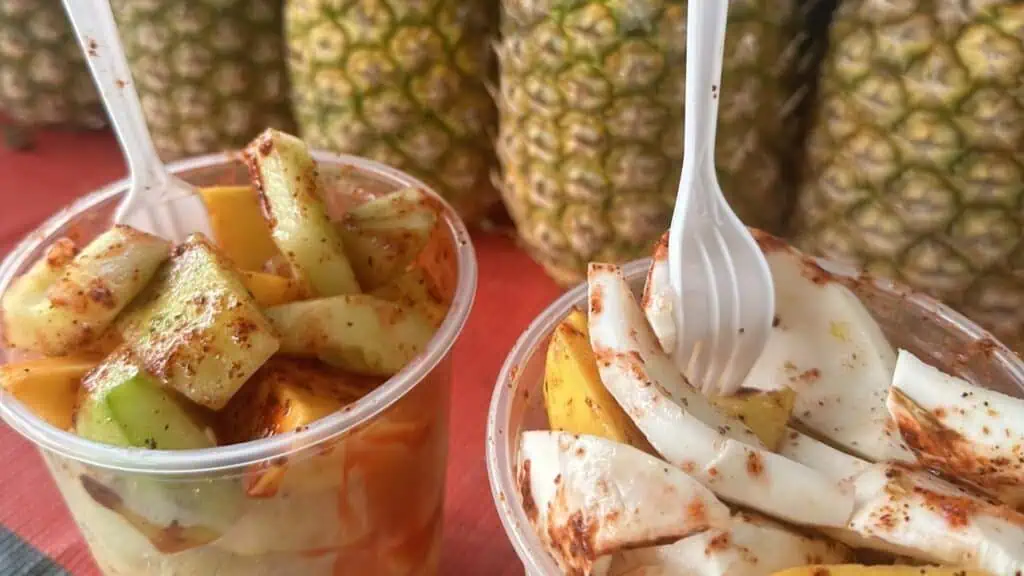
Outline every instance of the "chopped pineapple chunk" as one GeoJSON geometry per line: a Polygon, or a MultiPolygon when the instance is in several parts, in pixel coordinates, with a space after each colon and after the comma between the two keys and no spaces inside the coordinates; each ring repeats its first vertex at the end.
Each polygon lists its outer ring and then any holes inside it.
{"type": "Polygon", "coordinates": [[[251,271],[240,271],[239,276],[243,283],[253,296],[257,304],[261,307],[269,307],[300,300],[307,296],[301,283],[293,279],[273,274],[251,271]]]}
{"type": "Polygon", "coordinates": [[[158,273],[154,280],[118,323],[122,336],[147,371],[194,402],[215,410],[223,407],[237,390],[279,347],[275,332],[229,264],[202,234],[194,234],[176,248],[174,256],[158,273]]]}
{"type": "Polygon", "coordinates": [[[204,188],[199,191],[208,213],[214,242],[231,261],[242,270],[262,270],[265,263],[280,253],[271,236],[270,229],[262,213],[257,192],[250,186],[221,186],[204,188]]]}
{"type": "Polygon", "coordinates": [[[910,566],[871,566],[847,564],[845,565],[811,565],[774,572],[771,576],[988,576],[987,572],[948,567],[910,566]]]}
{"type": "Polygon", "coordinates": [[[87,356],[68,356],[64,357],[43,358],[8,364],[0,366],[0,385],[31,410],[41,419],[58,428],[68,430],[72,427],[73,415],[79,393],[80,384],[83,377],[99,363],[100,358],[87,356]]]}
{"type": "Polygon", "coordinates": [[[117,225],[98,236],[76,256],[71,241],[59,241],[27,273],[16,280],[3,298],[4,332],[11,346],[54,356],[67,355],[93,341],[107,329],[121,311],[143,288],[169,254],[170,242],[125,226],[117,225]]]}
{"type": "Polygon", "coordinates": [[[776,390],[767,391],[743,389],[732,395],[710,397],[712,404],[729,414],[738,418],[745,423],[764,444],[769,450],[776,451],[786,431],[786,427],[795,401],[796,393],[790,388],[776,390]]]}
{"type": "Polygon", "coordinates": [[[252,178],[256,183],[274,241],[291,266],[293,275],[309,286],[313,294],[321,296],[358,293],[360,289],[346,254],[339,234],[329,219],[324,205],[317,190],[316,165],[305,144],[296,137],[269,128],[254,140],[244,152],[252,178]]]}

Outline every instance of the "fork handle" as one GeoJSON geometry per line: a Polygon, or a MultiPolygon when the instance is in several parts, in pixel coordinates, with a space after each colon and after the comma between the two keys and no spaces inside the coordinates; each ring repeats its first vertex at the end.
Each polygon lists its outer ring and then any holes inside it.
{"type": "Polygon", "coordinates": [[[132,77],[108,0],[62,0],[92,75],[99,90],[123,151],[135,189],[158,188],[168,177],[150,136],[138,96],[132,85],[132,77]]]}
{"type": "Polygon", "coordinates": [[[708,155],[713,153],[715,143],[727,20],[729,0],[695,0],[688,3],[687,35],[686,80],[685,88],[686,106],[684,117],[684,174],[687,162],[697,162],[697,167],[706,162],[708,155]]]}

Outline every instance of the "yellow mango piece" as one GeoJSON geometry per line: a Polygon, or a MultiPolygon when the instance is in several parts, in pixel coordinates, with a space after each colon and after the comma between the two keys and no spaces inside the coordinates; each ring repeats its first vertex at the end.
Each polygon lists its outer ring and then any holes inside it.
{"type": "Polygon", "coordinates": [[[71,429],[81,379],[98,364],[101,358],[86,356],[68,356],[44,358],[8,364],[0,366],[0,385],[31,410],[40,418],[57,428],[67,430],[71,429]]]}
{"type": "Polygon", "coordinates": [[[274,274],[245,270],[241,270],[239,275],[243,283],[252,294],[260,307],[269,307],[304,299],[308,296],[303,286],[297,280],[274,274]]]}
{"type": "Polygon", "coordinates": [[[738,418],[746,424],[764,444],[769,450],[776,450],[784,435],[795,400],[796,394],[791,388],[768,391],[741,389],[736,394],[727,396],[715,396],[710,398],[713,405],[725,412],[738,418]]]}
{"type": "Polygon", "coordinates": [[[214,240],[221,250],[241,270],[262,270],[265,263],[280,253],[272,239],[269,227],[264,217],[257,193],[251,186],[222,186],[201,188],[200,193],[208,213],[214,240]]]}
{"type": "Polygon", "coordinates": [[[543,390],[545,405],[551,429],[580,434],[594,435],[631,445],[649,452],[654,452],[645,438],[607,390],[600,379],[597,364],[589,340],[587,318],[582,311],[575,309],[556,327],[547,350],[545,374],[543,390]]]}
{"type": "Polygon", "coordinates": [[[341,409],[374,388],[382,379],[357,376],[325,365],[318,361],[274,356],[259,369],[217,415],[218,424],[217,428],[218,436],[226,443],[236,443],[297,430],[341,409]]]}
{"type": "Polygon", "coordinates": [[[844,565],[812,565],[786,569],[781,571],[774,572],[771,576],[989,576],[988,572],[960,568],[917,566],[871,566],[846,564],[844,565]]]}

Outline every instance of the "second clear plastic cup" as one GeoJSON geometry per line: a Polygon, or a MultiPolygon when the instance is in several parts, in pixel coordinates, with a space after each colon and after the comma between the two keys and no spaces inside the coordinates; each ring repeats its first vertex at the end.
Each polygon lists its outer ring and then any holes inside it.
{"type": "MultiPolygon", "coordinates": [[[[345,409],[296,432],[247,443],[194,451],[172,452],[117,448],[91,442],[46,424],[8,394],[0,392],[0,417],[38,447],[101,570],[108,575],[332,575],[427,575],[436,573],[440,552],[453,346],[468,316],[476,287],[476,264],[466,229],[453,211],[444,206],[447,237],[429,249],[431,272],[451,301],[448,315],[423,355],[377,389],[345,409]]],[[[0,294],[31,265],[54,239],[70,235],[83,242],[105,229],[128,181],[122,181],[84,197],[46,222],[12,251],[0,269],[0,294]]],[[[317,153],[320,175],[329,194],[383,194],[408,185],[430,190],[409,176],[364,159],[317,153]]],[[[173,164],[170,171],[198,186],[247,184],[246,170],[229,155],[212,155],[173,164]]],[[[0,352],[3,363],[13,360],[13,352],[0,352]]]]}

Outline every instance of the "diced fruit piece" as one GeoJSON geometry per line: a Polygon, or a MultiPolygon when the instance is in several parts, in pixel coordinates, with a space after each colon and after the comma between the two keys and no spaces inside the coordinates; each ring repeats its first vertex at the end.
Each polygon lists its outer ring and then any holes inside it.
{"type": "Polygon", "coordinates": [[[987,572],[975,570],[966,570],[962,568],[918,566],[874,566],[845,564],[843,565],[811,565],[774,572],[771,576],[991,576],[987,572]]]}
{"type": "Polygon", "coordinates": [[[123,348],[107,359],[86,377],[83,384],[84,396],[75,418],[75,429],[78,434],[90,440],[117,445],[169,450],[180,450],[212,447],[214,443],[202,426],[193,419],[171,392],[162,388],[158,381],[139,367],[127,348],[123,348]]]}
{"type": "Polygon", "coordinates": [[[841,562],[853,559],[851,552],[847,547],[820,536],[804,534],[764,517],[746,512],[735,513],[727,529],[705,531],[670,544],[624,551],[616,556],[610,573],[614,576],[632,574],[643,566],[657,574],[674,575],[722,576],[764,576],[772,571],[803,565],[812,562],[841,562]]]}
{"type": "Polygon", "coordinates": [[[828,476],[762,448],[759,439],[740,421],[722,414],[703,396],[688,384],[658,343],[620,268],[613,264],[590,264],[588,287],[590,337],[601,379],[611,394],[664,459],[707,486],[721,498],[791,523],[812,526],[846,526],[854,505],[853,495],[836,481],[828,476]]]}
{"type": "Polygon", "coordinates": [[[48,355],[64,355],[72,352],[91,341],[108,328],[118,314],[143,288],[169,254],[170,242],[123,225],[117,225],[98,236],[73,258],[69,258],[71,247],[67,242],[55,247],[23,277],[19,278],[4,297],[5,335],[12,346],[36,351],[48,355]]]}
{"type": "Polygon", "coordinates": [[[280,253],[271,236],[270,229],[262,213],[257,192],[250,186],[219,186],[200,189],[200,194],[208,212],[213,239],[222,252],[238,267],[243,270],[261,270],[266,262],[280,253]]]}
{"type": "Polygon", "coordinates": [[[433,333],[433,327],[423,315],[414,309],[366,295],[356,294],[296,302],[266,309],[265,313],[281,338],[281,352],[287,355],[318,358],[329,364],[360,374],[387,376],[394,375],[424,350],[433,333]]]}
{"type": "Polygon", "coordinates": [[[437,209],[425,193],[416,189],[404,189],[367,202],[349,211],[337,226],[358,281],[363,288],[369,290],[384,284],[399,274],[420,252],[426,244],[438,220],[437,209]]]}
{"type": "Polygon", "coordinates": [[[624,549],[672,541],[712,528],[725,528],[730,524],[729,509],[706,488],[685,473],[633,447],[598,437],[545,430],[522,432],[517,467],[517,486],[527,517],[549,551],[567,574],[590,574],[603,557],[624,549]]]}
{"type": "Polygon", "coordinates": [[[577,434],[589,434],[628,444],[648,452],[654,452],[641,433],[605,388],[598,373],[597,363],[590,345],[586,315],[575,308],[554,330],[547,352],[543,392],[550,428],[577,434]]]}
{"type": "Polygon", "coordinates": [[[994,575],[1008,575],[1020,573],[1024,568],[1024,515],[1002,505],[996,505],[923,469],[896,463],[878,463],[869,467],[853,479],[857,505],[846,527],[825,529],[826,534],[852,546],[882,551],[912,558],[924,563],[985,570],[994,575]]]}
{"type": "Polygon", "coordinates": [[[790,388],[768,391],[763,391],[745,388],[732,395],[710,397],[712,404],[723,411],[736,417],[745,423],[757,436],[768,449],[776,451],[783,436],[794,404],[796,393],[790,388]]]}
{"type": "Polygon", "coordinates": [[[804,428],[846,451],[873,461],[894,460],[914,462],[915,458],[891,425],[885,403],[897,357],[880,326],[866,307],[853,292],[825,271],[812,259],[785,245],[782,240],[755,231],[755,236],[766,256],[772,275],[776,298],[776,321],[763,351],[742,386],[759,389],[793,388],[797,393],[793,416],[804,428]]]}
{"type": "Polygon", "coordinates": [[[238,272],[242,282],[253,296],[258,306],[263,307],[274,306],[306,298],[306,291],[299,281],[274,274],[247,270],[238,272]]]}
{"type": "Polygon", "coordinates": [[[906,350],[900,350],[888,399],[888,409],[904,440],[917,455],[920,463],[972,484],[1014,506],[1024,503],[1024,400],[973,385],[967,381],[947,374],[921,360],[906,350]]]}
{"type": "Polygon", "coordinates": [[[177,247],[173,256],[119,323],[123,338],[148,372],[195,403],[216,410],[222,408],[243,383],[278,349],[279,343],[270,324],[260,311],[253,298],[228,263],[204,236],[195,233],[177,247]]]}
{"type": "Polygon", "coordinates": [[[438,292],[422,267],[414,265],[388,283],[374,290],[371,294],[375,297],[415,309],[424,315],[435,328],[439,327],[446,317],[449,305],[438,292]]]}
{"type": "Polygon", "coordinates": [[[354,375],[323,364],[319,361],[275,356],[260,368],[217,416],[219,436],[226,443],[238,443],[296,430],[341,409],[373,389],[379,380],[354,375]]]}
{"type": "Polygon", "coordinates": [[[0,366],[0,385],[31,410],[37,416],[55,427],[66,430],[72,427],[74,410],[77,402],[80,384],[83,377],[98,364],[99,358],[83,356],[44,358],[9,364],[0,366]]]}
{"type": "Polygon", "coordinates": [[[316,295],[323,296],[358,293],[360,289],[346,254],[339,234],[330,221],[317,189],[315,163],[304,143],[296,137],[269,128],[255,139],[244,151],[252,178],[258,190],[274,241],[291,266],[293,275],[308,285],[316,295]]]}

